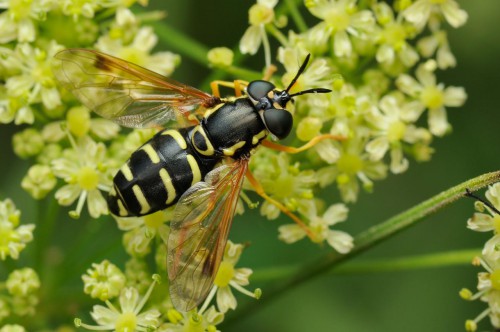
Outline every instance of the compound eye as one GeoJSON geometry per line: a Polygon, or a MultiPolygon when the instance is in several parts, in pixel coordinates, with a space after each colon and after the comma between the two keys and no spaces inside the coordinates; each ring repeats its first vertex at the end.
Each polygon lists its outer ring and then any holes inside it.
{"type": "Polygon", "coordinates": [[[270,108],[272,109],[265,110],[263,114],[264,119],[267,129],[275,136],[279,139],[286,138],[289,134],[292,128],[293,124],[293,118],[290,112],[284,109],[280,109],[270,108]]]}
{"type": "Polygon", "coordinates": [[[267,96],[270,91],[274,90],[275,86],[271,83],[267,81],[261,80],[255,80],[257,81],[253,81],[248,85],[247,89],[247,93],[255,100],[258,101],[267,96]]]}

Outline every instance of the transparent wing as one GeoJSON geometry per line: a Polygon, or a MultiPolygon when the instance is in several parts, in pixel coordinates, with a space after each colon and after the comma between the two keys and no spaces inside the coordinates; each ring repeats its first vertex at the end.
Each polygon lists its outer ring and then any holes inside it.
{"type": "Polygon", "coordinates": [[[188,115],[214,100],[211,95],[193,88],[121,59],[92,50],[82,49],[67,49],[56,54],[53,64],[53,72],[62,86],[70,91],[86,106],[104,118],[109,119],[125,127],[140,128],[166,126],[169,122],[176,123],[188,123],[188,115]]]}
{"type": "Polygon", "coordinates": [[[167,268],[170,281],[170,294],[172,302],[177,309],[183,311],[189,311],[205,299],[212,286],[221,261],[234,215],[242,184],[248,165],[248,160],[240,160],[228,165],[220,166],[207,174],[204,182],[199,182],[183,194],[176,206],[168,240],[167,268]]]}

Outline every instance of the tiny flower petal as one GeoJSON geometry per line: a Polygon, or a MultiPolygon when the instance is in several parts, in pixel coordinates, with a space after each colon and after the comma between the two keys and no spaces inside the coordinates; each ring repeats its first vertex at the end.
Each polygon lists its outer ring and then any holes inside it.
{"type": "Polygon", "coordinates": [[[328,225],[334,225],[340,222],[346,221],[348,214],[349,211],[345,204],[339,203],[338,204],[334,204],[329,207],[324,214],[323,217],[327,222],[328,225]]]}
{"type": "Polygon", "coordinates": [[[459,4],[454,1],[446,1],[441,5],[441,9],[445,17],[449,24],[455,28],[459,27],[466,23],[468,16],[467,12],[464,10],[459,8],[459,4]]]}
{"type": "Polygon", "coordinates": [[[295,224],[286,224],[288,225],[283,225],[278,228],[279,232],[279,239],[285,242],[286,243],[293,243],[298,241],[305,237],[306,235],[305,231],[297,225],[295,224]]]}
{"type": "Polygon", "coordinates": [[[336,57],[350,56],[352,52],[352,45],[350,40],[348,37],[347,33],[344,31],[339,31],[335,33],[334,38],[334,45],[333,47],[336,57]]]}
{"type": "Polygon", "coordinates": [[[260,46],[262,39],[261,28],[258,26],[250,26],[246,31],[240,41],[240,51],[244,54],[249,54],[254,55],[257,51],[260,46]]]}
{"type": "Polygon", "coordinates": [[[353,238],[349,234],[345,233],[346,232],[330,230],[326,239],[326,240],[330,246],[331,246],[340,253],[344,254],[349,252],[353,247],[353,238]]]}
{"type": "Polygon", "coordinates": [[[467,95],[465,92],[464,88],[460,87],[455,87],[449,86],[451,87],[447,87],[444,91],[444,102],[446,106],[454,107],[458,107],[462,106],[465,102],[467,95]]]}
{"type": "Polygon", "coordinates": [[[230,309],[232,310],[236,309],[237,304],[236,299],[233,294],[230,288],[231,287],[224,287],[220,289],[219,289],[216,296],[218,297],[216,298],[218,309],[222,312],[226,312],[230,309]]]}

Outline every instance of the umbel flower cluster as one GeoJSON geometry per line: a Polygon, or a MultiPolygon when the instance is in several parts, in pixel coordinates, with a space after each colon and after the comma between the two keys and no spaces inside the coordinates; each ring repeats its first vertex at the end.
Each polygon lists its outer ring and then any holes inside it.
{"type": "Polygon", "coordinates": [[[486,271],[479,272],[478,275],[477,293],[473,294],[469,289],[465,288],[460,291],[460,296],[466,300],[480,300],[487,303],[488,307],[475,318],[466,321],[466,331],[476,331],[478,322],[484,318],[489,316],[492,325],[496,328],[500,328],[500,255],[499,251],[500,245],[500,183],[496,183],[488,188],[486,195],[487,202],[478,201],[474,204],[477,212],[467,221],[467,227],[474,231],[480,232],[493,233],[493,235],[485,244],[480,256],[474,258],[473,265],[480,266],[486,271]]]}
{"type": "MultiPolygon", "coordinates": [[[[347,203],[355,203],[361,189],[372,192],[375,181],[406,171],[412,161],[429,161],[433,153],[432,141],[449,133],[448,111],[465,104],[466,94],[462,87],[447,86],[436,79],[436,72],[456,66],[446,34],[447,27],[457,28],[466,23],[467,15],[454,0],[396,0],[392,5],[377,1],[335,0],[307,0],[297,5],[297,11],[278,11],[278,0],[259,0],[248,10],[249,26],[242,34],[239,52],[252,55],[263,53],[268,73],[274,73],[270,80],[279,88],[287,87],[307,54],[311,54],[310,65],[292,88],[291,93],[319,87],[332,89],[333,93],[300,95],[289,109],[294,115],[294,127],[288,145],[299,146],[322,134],[334,134],[343,140],[324,140],[304,153],[293,155],[262,148],[251,159],[250,167],[268,195],[304,220],[315,242],[327,244],[340,253],[348,253],[354,245],[351,235],[335,228],[348,217],[347,203]],[[307,26],[302,15],[315,21],[312,26],[307,26]]],[[[180,56],[169,52],[152,52],[159,39],[147,22],[158,17],[157,13],[134,14],[130,9],[134,0],[0,0],[0,123],[20,126],[12,138],[13,150],[18,157],[29,161],[31,166],[21,181],[21,187],[37,200],[56,200],[74,219],[86,214],[95,219],[109,213],[105,199],[115,173],[133,152],[156,133],[156,129],[125,131],[111,121],[97,117],[59,86],[51,70],[52,57],[59,51],[71,47],[95,49],[137,64],[166,76],[171,74],[180,61],[180,56]]],[[[245,246],[229,241],[212,291],[198,310],[184,314],[174,309],[167,295],[165,267],[165,242],[168,237],[172,208],[143,217],[115,218],[119,229],[123,231],[123,247],[130,258],[122,268],[99,256],[83,276],[84,293],[105,305],[95,305],[90,314],[97,326],[76,318],[75,325],[89,330],[130,331],[215,331],[227,311],[236,309],[237,303],[233,290],[258,298],[261,290],[247,290],[252,269],[235,267],[245,246]],[[151,296],[158,286],[165,297],[151,296]]],[[[24,331],[22,316],[36,314],[36,290],[44,284],[33,269],[23,268],[10,272],[7,282],[7,292],[0,301],[0,331],[24,331]],[[7,316],[10,324],[2,327],[7,316]],[[26,280],[21,286],[15,281],[26,280]]],[[[32,238],[34,225],[19,225],[19,213],[10,199],[0,201],[0,260],[15,260],[32,238]]],[[[232,50],[221,46],[207,53],[207,65],[222,69],[234,69],[232,50]]],[[[303,227],[290,223],[278,227],[279,239],[290,244],[307,237],[303,227]]],[[[266,200],[259,207],[260,214],[269,219],[277,219],[282,211],[266,200]]],[[[244,194],[252,191],[251,187],[244,184],[244,194]]],[[[247,81],[251,77],[236,77],[247,81]]]]}

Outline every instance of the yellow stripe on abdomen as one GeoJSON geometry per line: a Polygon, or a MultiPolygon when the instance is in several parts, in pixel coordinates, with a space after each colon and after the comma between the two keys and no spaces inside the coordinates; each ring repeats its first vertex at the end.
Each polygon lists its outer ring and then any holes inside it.
{"type": "Polygon", "coordinates": [[[128,215],[129,214],[128,212],[124,206],[121,200],[117,198],[117,203],[119,210],[119,215],[122,217],[124,217],[128,215]]]}
{"type": "Polygon", "coordinates": [[[133,175],[131,170],[128,164],[124,164],[121,168],[120,170],[124,176],[127,181],[132,181],[133,179],[133,175]]]}
{"type": "Polygon", "coordinates": [[[141,211],[140,212],[141,214],[145,214],[150,211],[151,207],[140,187],[137,184],[132,187],[132,188],[134,195],[138,202],[141,207],[141,211]]]}
{"type": "Polygon", "coordinates": [[[201,181],[201,172],[199,167],[198,164],[195,159],[191,154],[187,154],[186,158],[190,166],[192,172],[193,178],[191,186],[198,182],[201,181]]]}
{"type": "Polygon", "coordinates": [[[184,150],[187,148],[187,144],[183,136],[176,130],[167,130],[163,132],[162,131],[162,135],[170,135],[177,143],[182,150],[184,150]]]}
{"type": "Polygon", "coordinates": [[[160,158],[158,154],[155,150],[151,144],[146,144],[141,148],[148,156],[151,160],[151,162],[155,164],[160,162],[160,158]]]}
{"type": "Polygon", "coordinates": [[[172,179],[171,178],[166,170],[167,169],[162,168],[159,172],[160,177],[166,189],[167,193],[167,199],[166,204],[168,205],[169,204],[175,199],[176,195],[176,191],[172,183],[172,179]]]}

